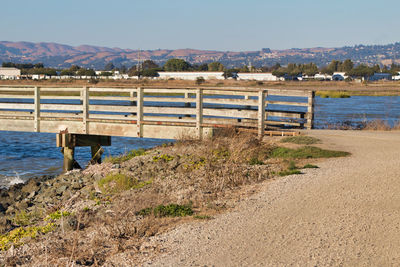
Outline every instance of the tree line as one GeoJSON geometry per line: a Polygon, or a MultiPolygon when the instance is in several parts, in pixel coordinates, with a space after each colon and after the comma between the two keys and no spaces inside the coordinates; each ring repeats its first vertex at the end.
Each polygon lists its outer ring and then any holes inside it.
{"type": "MultiPolygon", "coordinates": [[[[128,69],[126,66],[117,67],[111,62],[105,65],[104,71],[97,76],[112,76],[112,71],[118,71],[123,74],[127,74],[130,76],[153,77],[157,77],[159,71],[169,71],[173,72],[190,71],[214,71],[223,72],[224,78],[235,77],[236,73],[245,72],[269,72],[278,77],[297,77],[300,75],[313,76],[318,73],[331,75],[336,72],[344,72],[348,76],[360,78],[363,77],[367,78],[371,76],[375,73],[389,73],[396,76],[400,70],[400,65],[393,64],[381,67],[380,65],[369,66],[364,64],[355,65],[350,59],[343,61],[334,60],[329,64],[319,68],[315,63],[301,64],[290,63],[286,66],[282,66],[278,63],[271,66],[254,67],[245,65],[239,68],[226,68],[221,62],[214,62],[199,64],[192,64],[182,59],[174,58],[168,60],[162,67],[151,60],[144,60],[141,64],[135,65],[128,69]]],[[[21,69],[21,74],[42,74],[52,76],[60,75],[77,76],[96,76],[95,70],[89,68],[85,68],[75,65],[67,69],[60,69],[45,67],[43,63],[38,63],[34,64],[28,63],[21,63],[3,62],[2,67],[13,67],[21,69]]]]}

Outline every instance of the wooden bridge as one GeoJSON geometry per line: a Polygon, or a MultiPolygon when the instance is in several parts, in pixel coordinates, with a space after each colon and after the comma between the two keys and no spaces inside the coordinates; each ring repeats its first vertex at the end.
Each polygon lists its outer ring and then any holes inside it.
{"type": "MultiPolygon", "coordinates": [[[[87,145],[92,146],[92,153],[96,156],[98,145],[110,145],[110,138],[103,138],[98,136],[150,137],[154,138],[173,139],[182,136],[196,136],[200,138],[206,135],[210,135],[216,128],[227,127],[236,127],[243,128],[257,132],[260,137],[275,130],[285,128],[312,128],[314,113],[314,91],[272,90],[257,88],[153,88],[146,87],[130,88],[107,88],[91,87],[75,88],[19,86],[0,86],[0,131],[20,131],[58,133],[57,145],[64,148],[64,156],[73,160],[73,147],[81,145],[87,145]]],[[[67,169],[72,168],[70,161],[67,169]]]]}

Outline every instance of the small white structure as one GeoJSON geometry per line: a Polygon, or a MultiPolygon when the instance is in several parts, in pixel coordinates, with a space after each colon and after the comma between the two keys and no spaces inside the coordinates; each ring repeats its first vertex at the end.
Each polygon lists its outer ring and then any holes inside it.
{"type": "Polygon", "coordinates": [[[219,80],[224,80],[223,72],[158,72],[159,76],[158,79],[164,79],[166,80],[170,79],[191,80],[195,80],[200,77],[204,78],[206,80],[210,80],[214,79],[219,80]]]}
{"type": "Polygon", "coordinates": [[[243,73],[239,72],[237,75],[237,80],[248,80],[267,81],[277,81],[280,79],[276,76],[272,75],[272,73],[243,73]]]}
{"type": "Polygon", "coordinates": [[[319,74],[315,74],[314,77],[315,80],[332,80],[332,76],[331,75],[318,73],[319,74]]]}
{"type": "Polygon", "coordinates": [[[394,76],[392,76],[392,79],[395,80],[400,80],[400,72],[398,72],[398,74],[394,76]]]}
{"type": "Polygon", "coordinates": [[[345,75],[345,72],[334,72],[332,76],[332,80],[335,81],[342,81],[346,79],[347,78],[349,77],[345,75]]]}
{"type": "Polygon", "coordinates": [[[0,79],[19,79],[19,78],[21,74],[21,70],[17,69],[18,68],[8,67],[0,67],[0,79]]]}

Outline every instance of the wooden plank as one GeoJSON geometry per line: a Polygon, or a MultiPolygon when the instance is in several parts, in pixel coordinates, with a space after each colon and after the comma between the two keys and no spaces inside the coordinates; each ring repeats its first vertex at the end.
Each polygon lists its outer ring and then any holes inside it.
{"type": "Polygon", "coordinates": [[[280,117],[295,118],[301,118],[303,113],[304,114],[306,113],[304,112],[299,112],[301,113],[294,112],[276,111],[269,111],[267,110],[266,112],[268,116],[280,117]]]}
{"type": "Polygon", "coordinates": [[[279,105],[294,106],[298,106],[307,107],[308,105],[308,103],[300,102],[296,102],[280,101],[273,101],[267,100],[266,103],[269,104],[279,105]]]}
{"type": "Polygon", "coordinates": [[[67,111],[82,111],[82,105],[72,104],[41,104],[40,107],[43,110],[50,110],[67,111]]]}
{"type": "Polygon", "coordinates": [[[93,100],[97,100],[114,101],[135,101],[138,99],[135,97],[131,97],[125,96],[127,97],[121,96],[91,96],[90,99],[93,100]]]}
{"type": "Polygon", "coordinates": [[[107,112],[123,112],[132,113],[137,112],[137,107],[133,106],[129,106],[113,105],[90,105],[89,108],[90,111],[97,111],[102,112],[100,111],[107,112]]]}
{"type": "Polygon", "coordinates": [[[16,103],[0,103],[0,109],[28,109],[33,110],[34,108],[34,104],[16,103]]]}
{"type": "Polygon", "coordinates": [[[150,97],[146,96],[145,98],[144,96],[144,101],[147,102],[164,102],[169,103],[167,102],[178,103],[186,103],[190,102],[191,103],[195,103],[196,101],[196,99],[194,98],[181,98],[163,97],[150,97]]]}
{"type": "Polygon", "coordinates": [[[203,108],[203,115],[208,116],[218,116],[225,117],[244,118],[257,119],[257,110],[246,110],[226,109],[215,109],[203,108]]]}
{"type": "Polygon", "coordinates": [[[22,95],[14,94],[16,95],[8,94],[0,94],[0,99],[33,99],[34,97],[34,95],[22,95]]]}
{"type": "Polygon", "coordinates": [[[82,89],[81,88],[69,87],[71,88],[61,87],[41,87],[41,91],[44,92],[81,92],[82,89]]]}
{"type": "Polygon", "coordinates": [[[89,92],[111,92],[128,93],[132,91],[135,92],[138,90],[135,88],[105,88],[95,87],[91,87],[90,89],[89,87],[89,92]]]}
{"type": "Polygon", "coordinates": [[[194,115],[196,114],[196,110],[193,108],[173,107],[151,107],[145,106],[143,112],[146,113],[165,114],[170,114],[175,115],[173,114],[180,115],[194,115]]]}

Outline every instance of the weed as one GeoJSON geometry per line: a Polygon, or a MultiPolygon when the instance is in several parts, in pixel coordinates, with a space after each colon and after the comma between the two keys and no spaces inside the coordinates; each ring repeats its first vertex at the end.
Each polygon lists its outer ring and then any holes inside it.
{"type": "Polygon", "coordinates": [[[88,207],[84,207],[83,210],[85,212],[89,212],[91,209],[88,207]]]}
{"type": "Polygon", "coordinates": [[[320,168],[316,165],[311,164],[307,164],[303,166],[303,169],[310,168],[320,168]]]}
{"type": "Polygon", "coordinates": [[[264,163],[264,162],[260,160],[256,157],[252,157],[249,161],[249,164],[252,165],[263,165],[264,163]]]}
{"type": "Polygon", "coordinates": [[[295,162],[294,161],[290,161],[289,163],[288,170],[297,170],[298,168],[295,164],[295,162]]]}
{"type": "Polygon", "coordinates": [[[350,155],[350,153],[342,151],[325,150],[317,147],[310,146],[307,146],[296,149],[285,148],[283,147],[278,147],[272,150],[270,154],[271,158],[297,158],[301,159],[310,158],[322,158],[341,157],[350,155]]]}
{"type": "Polygon", "coordinates": [[[40,212],[34,212],[34,211],[27,213],[26,211],[22,210],[22,211],[16,214],[15,215],[13,219],[14,224],[21,226],[26,226],[32,224],[36,221],[43,216],[40,212]]]}
{"type": "Polygon", "coordinates": [[[161,160],[165,162],[168,162],[173,160],[175,158],[172,156],[167,154],[163,154],[159,156],[153,156],[153,162],[157,162],[161,160]]]}
{"type": "Polygon", "coordinates": [[[351,97],[349,93],[345,92],[337,91],[317,91],[316,94],[316,96],[320,96],[322,98],[349,98],[351,97]]]}
{"type": "Polygon", "coordinates": [[[61,218],[62,217],[67,217],[71,215],[71,213],[66,211],[58,211],[60,210],[56,211],[48,215],[45,219],[45,221],[55,221],[61,218]]]}
{"type": "Polygon", "coordinates": [[[277,174],[280,176],[286,176],[296,174],[301,174],[301,171],[297,170],[299,169],[294,169],[292,170],[287,170],[281,171],[277,174]]]}
{"type": "Polygon", "coordinates": [[[201,220],[209,220],[214,218],[212,216],[204,215],[195,215],[193,218],[201,220]]]}
{"type": "Polygon", "coordinates": [[[289,143],[302,144],[306,145],[315,144],[320,142],[320,139],[314,137],[306,136],[295,136],[291,137],[286,137],[281,140],[282,143],[289,143]]]}
{"type": "Polygon", "coordinates": [[[136,179],[128,176],[122,173],[111,173],[105,177],[100,180],[99,179],[98,185],[102,192],[107,193],[116,193],[124,191],[131,189],[138,189],[143,188],[143,187],[152,183],[152,180],[144,181],[140,181],[140,182],[136,179]]]}
{"type": "Polygon", "coordinates": [[[113,157],[111,156],[106,158],[105,161],[105,162],[109,162],[113,164],[119,164],[123,162],[127,161],[135,157],[145,155],[146,153],[147,152],[143,149],[139,149],[135,150],[131,150],[128,154],[119,156],[117,157],[113,157]]]}
{"type": "Polygon", "coordinates": [[[193,211],[191,205],[186,205],[170,204],[166,206],[160,205],[153,209],[153,213],[155,217],[180,217],[189,216],[193,214],[193,211]]]}
{"type": "Polygon", "coordinates": [[[12,246],[19,246],[23,244],[21,240],[27,238],[36,238],[38,234],[45,234],[54,230],[55,228],[55,224],[53,223],[48,223],[48,224],[44,226],[40,226],[20,227],[15,229],[3,235],[0,235],[0,250],[4,250],[3,251],[7,250],[12,246]]]}
{"type": "Polygon", "coordinates": [[[151,214],[152,214],[156,217],[180,217],[189,216],[193,214],[193,212],[191,204],[186,205],[170,204],[168,205],[160,205],[154,208],[146,208],[136,212],[136,215],[147,216],[151,214]]]}

